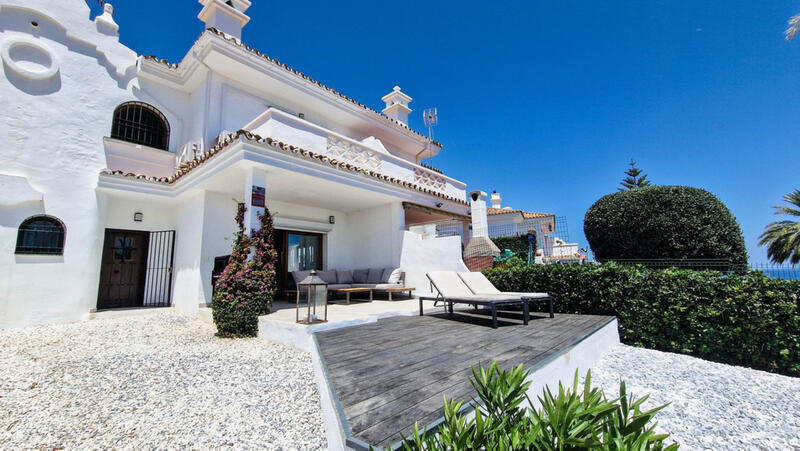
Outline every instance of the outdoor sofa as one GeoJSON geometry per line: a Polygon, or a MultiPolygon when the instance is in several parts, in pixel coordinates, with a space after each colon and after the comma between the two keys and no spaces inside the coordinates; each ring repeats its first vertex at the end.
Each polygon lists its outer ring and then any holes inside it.
{"type": "MultiPolygon", "coordinates": [[[[388,293],[389,300],[392,300],[392,293],[410,288],[405,287],[405,272],[398,268],[373,268],[371,269],[347,270],[334,270],[316,271],[317,276],[327,283],[329,293],[334,294],[339,290],[354,288],[371,289],[370,298],[372,300],[372,292],[384,292],[388,293]]],[[[310,270],[304,271],[292,271],[291,275],[296,285],[310,274],[310,270]]]]}
{"type": "MultiPolygon", "coordinates": [[[[549,295],[542,293],[501,293],[487,279],[486,281],[497,293],[476,293],[456,271],[434,271],[426,274],[431,283],[433,289],[437,292],[437,296],[423,296],[419,297],[420,305],[420,316],[423,316],[423,300],[432,300],[444,303],[450,314],[453,314],[453,305],[457,303],[471,305],[475,307],[481,306],[490,308],[492,315],[492,327],[496,329],[498,325],[497,312],[499,307],[515,305],[523,305],[523,324],[529,325],[529,303],[533,302],[551,299],[549,295]]],[[[475,290],[480,291],[489,290],[488,287],[476,284],[475,290]],[[479,285],[483,289],[478,289],[479,285]]],[[[550,314],[553,318],[551,302],[550,314]]],[[[468,275],[468,279],[472,280],[468,275]]]]}

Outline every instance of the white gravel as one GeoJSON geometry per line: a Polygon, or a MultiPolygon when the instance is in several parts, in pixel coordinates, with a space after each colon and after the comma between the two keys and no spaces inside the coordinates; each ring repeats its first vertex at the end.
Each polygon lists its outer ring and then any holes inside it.
{"type": "Polygon", "coordinates": [[[0,448],[95,449],[257,448],[266,449],[324,449],[326,445],[317,390],[310,355],[284,346],[257,339],[228,340],[215,337],[213,326],[168,313],[140,317],[94,320],[88,322],[0,331],[0,448]]]}
{"type": "Polygon", "coordinates": [[[670,440],[679,443],[681,450],[757,450],[800,450],[800,379],[734,366],[710,362],[697,358],[622,345],[618,346],[592,369],[593,385],[602,387],[607,396],[618,395],[619,381],[624,379],[629,394],[639,397],[649,393],[648,408],[672,402],[656,416],[659,431],[671,434],[670,440]]]}

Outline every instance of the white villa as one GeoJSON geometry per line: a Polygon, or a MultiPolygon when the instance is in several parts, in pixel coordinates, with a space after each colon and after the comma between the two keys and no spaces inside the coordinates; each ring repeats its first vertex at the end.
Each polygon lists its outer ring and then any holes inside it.
{"type": "MultiPolygon", "coordinates": [[[[274,217],[282,288],[287,288],[289,270],[402,267],[406,273],[406,283],[421,292],[428,290],[424,272],[437,269],[464,269],[460,236],[424,237],[409,230],[424,224],[456,223],[466,237],[472,218],[465,183],[421,164],[421,160],[440,153],[442,145],[407,127],[411,98],[396,86],[381,99],[387,105],[380,113],[241,42],[250,0],[199,0],[199,17],[206,27],[178,64],[140,55],[119,43],[119,29],[110,4],[91,22],[89,6],[82,0],[1,0],[0,5],[0,46],[4,75],[0,79],[3,103],[0,136],[6,144],[0,153],[0,327],[85,319],[95,309],[170,305],[185,315],[194,315],[211,300],[212,278],[231,249],[238,203],[247,204],[246,224],[253,226],[264,201],[274,217]]],[[[475,197],[485,212],[485,193],[475,197]]]]}

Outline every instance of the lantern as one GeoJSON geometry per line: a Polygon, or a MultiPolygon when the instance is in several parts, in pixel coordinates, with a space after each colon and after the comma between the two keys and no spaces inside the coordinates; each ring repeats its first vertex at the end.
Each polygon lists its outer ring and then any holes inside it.
{"type": "Polygon", "coordinates": [[[315,270],[311,270],[310,274],[303,280],[297,284],[297,293],[296,322],[302,324],[311,324],[327,322],[327,301],[328,297],[327,288],[327,283],[318,276],[315,270]],[[301,305],[301,292],[305,294],[305,305],[301,305]]]}

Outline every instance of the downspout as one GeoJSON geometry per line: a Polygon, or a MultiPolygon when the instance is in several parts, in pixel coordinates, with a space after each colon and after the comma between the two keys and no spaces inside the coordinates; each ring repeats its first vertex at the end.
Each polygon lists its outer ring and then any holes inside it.
{"type": "Polygon", "coordinates": [[[425,147],[423,147],[423,149],[415,155],[415,163],[417,164],[421,164],[421,160],[419,157],[420,155],[430,148],[430,138],[428,142],[427,142],[425,147]]]}
{"type": "Polygon", "coordinates": [[[209,108],[211,84],[213,73],[211,68],[201,60],[196,51],[194,51],[193,54],[197,61],[207,69],[206,84],[206,88],[204,98],[204,106],[203,108],[204,112],[203,117],[201,144],[201,149],[206,149],[209,147],[206,142],[208,134],[209,108]]]}

